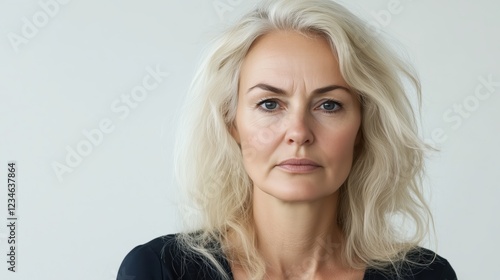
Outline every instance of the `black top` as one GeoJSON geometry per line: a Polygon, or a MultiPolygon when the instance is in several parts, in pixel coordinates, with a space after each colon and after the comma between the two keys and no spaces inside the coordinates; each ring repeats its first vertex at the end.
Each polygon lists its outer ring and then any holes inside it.
{"type": "MultiPolygon", "coordinates": [[[[120,266],[118,273],[117,280],[197,280],[201,279],[214,280],[219,279],[214,268],[200,257],[194,258],[187,258],[185,253],[176,246],[175,235],[171,234],[158,237],[144,244],[134,247],[125,257],[120,266]]],[[[429,266],[411,266],[406,263],[404,271],[405,277],[399,278],[394,275],[383,274],[382,272],[368,268],[365,273],[363,280],[457,280],[455,272],[447,260],[438,255],[429,266]]],[[[431,262],[434,257],[434,252],[423,248],[418,248],[420,249],[410,253],[408,258],[420,264],[427,264],[431,262]]],[[[221,257],[217,260],[219,260],[227,272],[232,276],[230,266],[225,258],[221,257]]]]}

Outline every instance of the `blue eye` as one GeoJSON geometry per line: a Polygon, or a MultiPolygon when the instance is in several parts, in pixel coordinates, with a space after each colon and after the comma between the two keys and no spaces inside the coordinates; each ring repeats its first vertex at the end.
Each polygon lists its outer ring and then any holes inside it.
{"type": "Polygon", "coordinates": [[[323,103],[322,103],[320,107],[321,107],[328,113],[334,113],[341,109],[342,108],[342,104],[336,101],[332,100],[328,100],[323,103]]]}
{"type": "Polygon", "coordinates": [[[259,110],[260,109],[267,112],[272,111],[274,111],[278,106],[278,102],[274,100],[270,99],[266,99],[261,101],[257,104],[259,106],[259,110]]]}

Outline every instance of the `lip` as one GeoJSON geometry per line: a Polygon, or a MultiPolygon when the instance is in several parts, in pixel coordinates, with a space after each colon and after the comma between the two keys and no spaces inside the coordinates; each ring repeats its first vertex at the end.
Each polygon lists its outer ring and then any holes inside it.
{"type": "Polygon", "coordinates": [[[308,159],[302,158],[295,158],[291,159],[288,159],[278,164],[277,166],[284,170],[284,171],[294,173],[308,173],[313,171],[321,167],[320,165],[313,161],[308,159]]]}

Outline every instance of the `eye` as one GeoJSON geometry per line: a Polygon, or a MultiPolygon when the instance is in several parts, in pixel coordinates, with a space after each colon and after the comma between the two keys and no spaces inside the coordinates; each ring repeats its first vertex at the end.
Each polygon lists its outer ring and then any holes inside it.
{"type": "Polygon", "coordinates": [[[258,106],[260,110],[262,110],[266,112],[270,112],[275,111],[278,106],[279,106],[277,101],[273,99],[264,99],[257,103],[258,106]]]}
{"type": "Polygon", "coordinates": [[[335,113],[341,109],[343,107],[341,103],[333,100],[327,100],[320,105],[320,107],[326,111],[324,112],[331,113],[335,113]]]}

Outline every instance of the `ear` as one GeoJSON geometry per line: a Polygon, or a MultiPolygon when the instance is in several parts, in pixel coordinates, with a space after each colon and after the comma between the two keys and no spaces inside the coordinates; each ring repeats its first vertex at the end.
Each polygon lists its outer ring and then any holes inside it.
{"type": "Polygon", "coordinates": [[[231,136],[233,137],[238,144],[240,144],[240,138],[238,130],[234,121],[230,126],[229,128],[231,136]]]}

